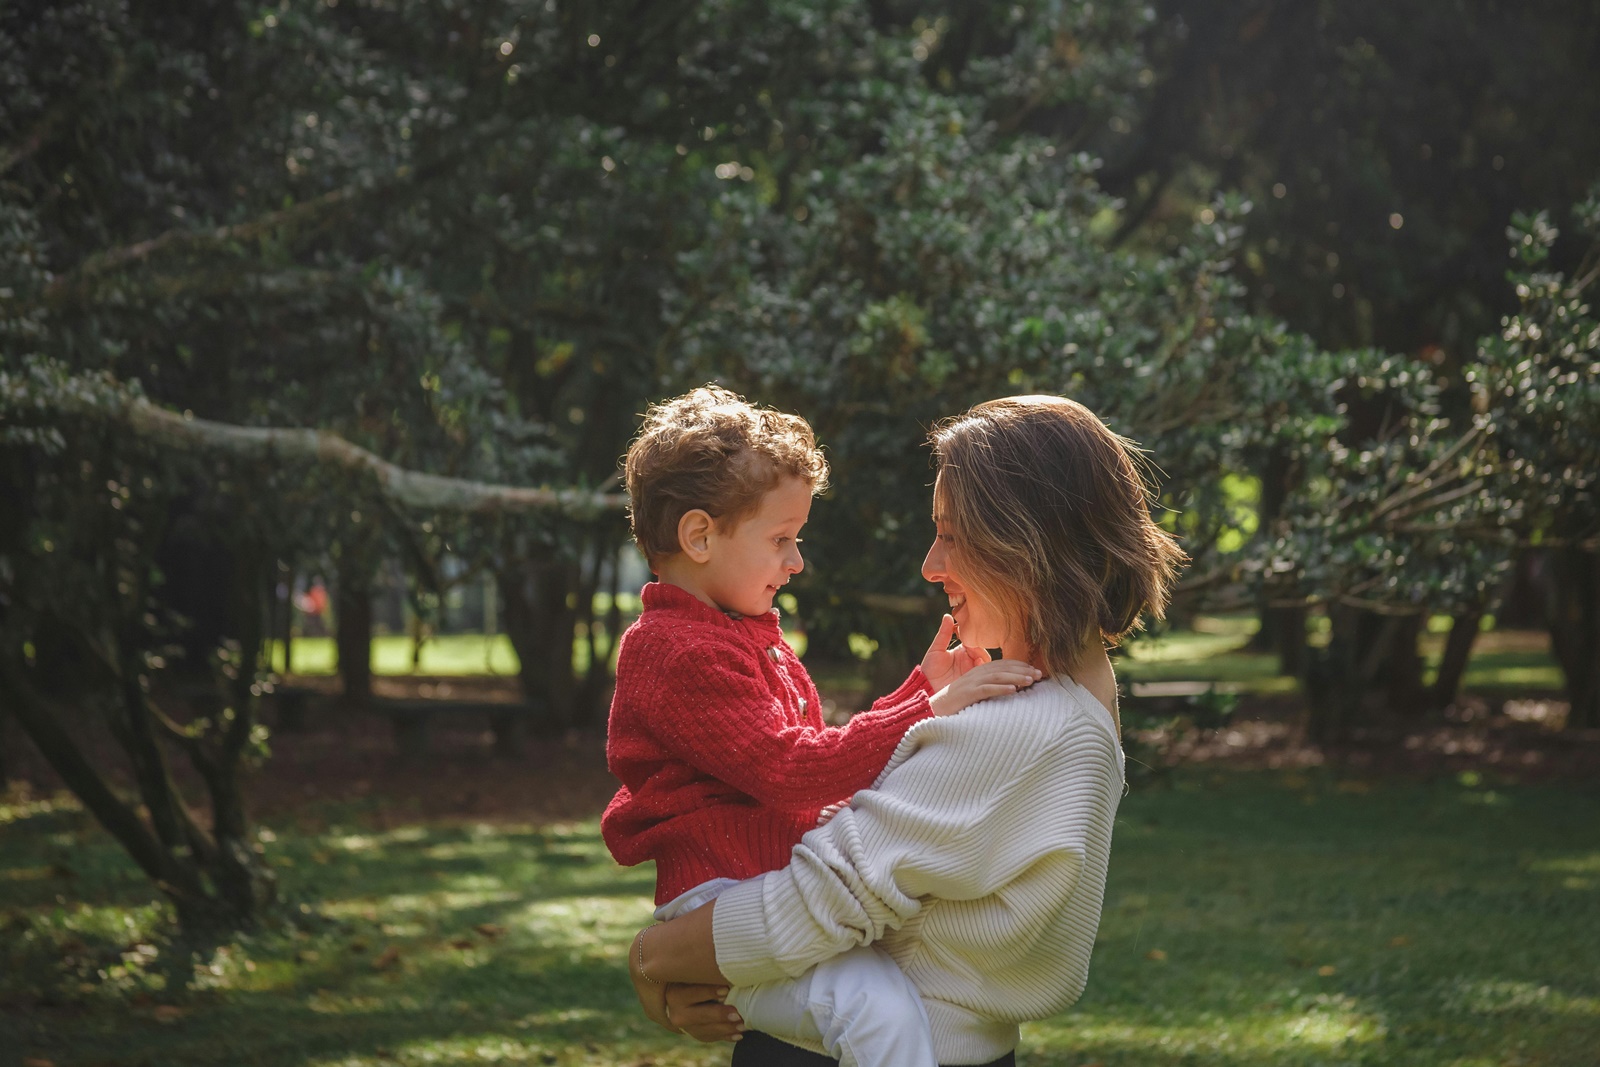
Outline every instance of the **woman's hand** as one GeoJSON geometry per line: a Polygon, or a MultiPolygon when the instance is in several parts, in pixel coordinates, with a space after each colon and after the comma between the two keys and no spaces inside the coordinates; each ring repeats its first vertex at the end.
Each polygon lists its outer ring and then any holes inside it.
{"type": "Polygon", "coordinates": [[[1012,660],[998,660],[974,667],[934,694],[929,701],[934,714],[940,716],[952,715],[979,701],[1012,693],[1031,685],[1042,676],[1042,672],[1028,663],[1012,660]]]}
{"type": "Polygon", "coordinates": [[[987,649],[970,647],[963,643],[953,648],[949,647],[956,632],[956,624],[952,615],[946,613],[943,617],[941,624],[921,663],[921,667],[931,686],[936,692],[946,687],[975,667],[991,661],[987,649]]]}
{"type": "Polygon", "coordinates": [[[738,1012],[723,1002],[729,990],[726,986],[672,984],[666,987],[666,1011],[674,1028],[701,1042],[739,1041],[744,1031],[743,1021],[738,1012]]]}

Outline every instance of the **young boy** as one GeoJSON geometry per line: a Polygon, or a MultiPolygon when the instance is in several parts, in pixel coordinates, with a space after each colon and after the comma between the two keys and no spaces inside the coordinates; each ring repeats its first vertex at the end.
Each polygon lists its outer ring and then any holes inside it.
{"type": "MultiPolygon", "coordinates": [[[[797,545],[814,495],[826,487],[827,465],[804,419],[754,407],[728,391],[710,385],[651,408],[624,461],[634,537],[659,580],[642,589],[643,614],[622,638],[608,734],[608,766],[623,784],[601,818],[604,839],[617,861],[629,866],[651,858],[657,863],[656,918],[666,920],[705,904],[731,883],[786,866],[792,848],[827,808],[870,786],[909,727],[931,716],[955,713],[973,702],[1032,683],[1038,672],[1010,661],[936,672],[950,683],[935,693],[923,668],[917,668],[900,688],[839,728],[824,727],[814,684],[783,638],[772,600],[803,564],[797,545]]],[[[846,1065],[934,1067],[926,1016],[918,993],[883,951],[866,946],[829,960],[797,979],[731,990],[728,999],[750,1027],[825,1053],[846,1065]]],[[[952,621],[947,617],[926,663],[949,664],[952,621]]]]}

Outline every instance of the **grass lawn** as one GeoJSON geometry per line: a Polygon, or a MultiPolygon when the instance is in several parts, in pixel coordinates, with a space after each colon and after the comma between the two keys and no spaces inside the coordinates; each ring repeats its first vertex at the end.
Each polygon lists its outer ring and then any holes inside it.
{"type": "MultiPolygon", "coordinates": [[[[1183,681],[1211,681],[1231,690],[1261,694],[1295,692],[1300,687],[1297,679],[1279,674],[1277,656],[1244,649],[1259,624],[1254,616],[1198,616],[1189,628],[1133,639],[1117,666],[1118,676],[1130,682],[1183,681]]],[[[1485,694],[1539,690],[1558,692],[1563,688],[1562,673],[1549,652],[1548,635],[1537,631],[1489,630],[1479,635],[1463,681],[1463,690],[1485,694]]],[[[1424,682],[1431,684],[1437,671],[1450,621],[1446,616],[1435,616],[1418,642],[1424,661],[1424,682]]],[[[1318,632],[1311,633],[1312,644],[1320,642],[1318,632]]]]}
{"type": "MultiPolygon", "coordinates": [[[[1088,992],[1072,1012],[1024,1027],[1023,1065],[1478,1067],[1570,1067],[1597,1062],[1600,1026],[1600,791],[1591,783],[1491,786],[1479,778],[1376,782],[1317,774],[1186,769],[1126,797],[1118,819],[1111,880],[1088,992]]],[[[379,1067],[396,1064],[725,1064],[726,1048],[693,1046],[653,1028],[634,1010],[621,963],[630,935],[649,916],[650,871],[618,869],[606,856],[593,821],[551,825],[392,823],[400,804],[370,799],[354,805],[309,804],[268,827],[266,849],[281,873],[295,920],[229,945],[201,975],[200,989],[169,1004],[154,973],[169,954],[148,885],[79,811],[61,802],[14,803],[0,812],[0,1063],[50,1062],[58,1067],[250,1064],[265,1067],[379,1067]]]]}

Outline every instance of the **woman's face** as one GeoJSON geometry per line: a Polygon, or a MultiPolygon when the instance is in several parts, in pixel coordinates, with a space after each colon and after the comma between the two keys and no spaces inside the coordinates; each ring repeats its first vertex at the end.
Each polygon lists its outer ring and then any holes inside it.
{"type": "Polygon", "coordinates": [[[954,538],[941,523],[936,509],[934,518],[936,533],[924,561],[921,572],[925,580],[942,585],[949,599],[949,610],[956,622],[959,638],[967,646],[991,649],[1005,649],[1011,634],[1010,620],[989,600],[973,587],[953,557],[954,538]]]}

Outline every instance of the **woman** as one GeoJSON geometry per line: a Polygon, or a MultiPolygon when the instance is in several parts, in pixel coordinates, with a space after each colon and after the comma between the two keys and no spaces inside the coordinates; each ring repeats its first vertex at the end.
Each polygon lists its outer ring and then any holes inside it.
{"type": "MultiPolygon", "coordinates": [[[[939,467],[934,492],[935,539],[922,566],[923,577],[944,587],[963,645],[1030,662],[1047,676],[1032,687],[948,718],[920,723],[905,736],[877,783],[795,847],[789,867],[736,885],[710,905],[649,930],[636,941],[629,968],[646,1013],[663,1025],[705,1040],[741,1037],[737,1014],[714,1000],[720,987],[797,976],[820,961],[859,945],[879,942],[921,992],[942,1065],[1013,1064],[1019,1022],[1057,1014],[1076,1001],[1084,986],[1100,911],[1114,815],[1123,787],[1114,676],[1106,648],[1137,627],[1143,612],[1161,616],[1184,554],[1151,520],[1135,449],[1079,403],[1053,396],[992,400],[937,428],[931,437],[939,467]],[[702,988],[667,991],[666,983],[699,984],[702,988]]],[[[805,1050],[750,1033],[735,1052],[734,1065],[828,1062],[805,1050]]]]}

